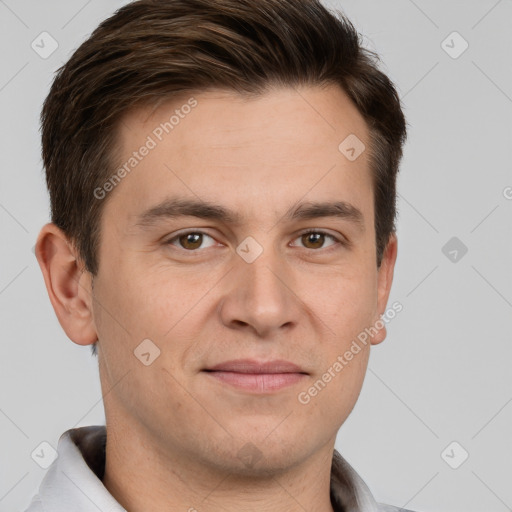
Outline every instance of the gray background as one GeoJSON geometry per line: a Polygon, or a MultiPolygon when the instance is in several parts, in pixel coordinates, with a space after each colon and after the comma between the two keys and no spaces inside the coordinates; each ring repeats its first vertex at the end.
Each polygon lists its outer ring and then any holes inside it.
{"type": "MultiPolygon", "coordinates": [[[[373,349],[363,391],[352,414],[339,433],[336,446],[367,482],[378,500],[424,512],[512,511],[511,373],[512,343],[510,324],[512,309],[512,187],[511,161],[512,110],[512,2],[508,0],[451,1],[433,0],[349,0],[325,2],[346,12],[365,37],[366,44],[380,53],[384,68],[400,90],[410,128],[399,183],[399,253],[390,303],[398,299],[404,308],[388,327],[388,340],[373,349]],[[454,262],[441,249],[454,236],[469,249],[454,262]],[[463,448],[470,456],[457,470],[448,466],[460,460],[463,448]],[[453,440],[460,444],[446,458],[440,455],[453,440]],[[444,39],[455,30],[470,46],[455,59],[464,42],[459,36],[444,39]]],[[[99,22],[126,2],[111,0],[68,1],[0,0],[0,113],[1,166],[0,177],[0,221],[1,225],[0,296],[2,347],[0,418],[0,512],[24,510],[46,472],[31,459],[31,453],[43,440],[56,447],[60,434],[72,427],[105,423],[96,361],[89,349],[69,342],[55,318],[32,248],[41,225],[49,220],[48,203],[41,166],[38,116],[54,72],[99,22]],[[44,60],[30,46],[43,30],[51,34],[60,47],[44,60]]]]}

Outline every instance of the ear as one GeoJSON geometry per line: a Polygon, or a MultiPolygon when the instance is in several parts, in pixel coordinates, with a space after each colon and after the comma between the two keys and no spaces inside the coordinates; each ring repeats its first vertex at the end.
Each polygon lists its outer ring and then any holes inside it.
{"type": "Polygon", "coordinates": [[[42,272],[49,297],[60,324],[70,339],[77,344],[86,345],[94,343],[97,339],[92,313],[92,277],[80,262],[73,244],[69,241],[65,234],[54,223],[48,223],[41,229],[35,247],[35,253],[42,272]]]}
{"type": "Polygon", "coordinates": [[[378,316],[374,321],[374,325],[379,325],[378,333],[371,338],[371,344],[374,345],[381,343],[387,336],[386,325],[379,317],[385,312],[392,284],[395,264],[397,255],[397,238],[394,231],[390,236],[382,257],[381,265],[378,270],[377,285],[378,291],[377,308],[378,316]]]}

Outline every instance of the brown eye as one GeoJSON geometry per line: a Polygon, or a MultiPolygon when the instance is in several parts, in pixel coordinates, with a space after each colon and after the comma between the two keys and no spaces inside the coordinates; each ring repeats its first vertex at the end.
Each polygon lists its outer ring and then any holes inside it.
{"type": "Polygon", "coordinates": [[[321,233],[315,233],[307,233],[302,235],[301,239],[305,247],[314,249],[321,248],[324,242],[325,235],[321,233]]]}
{"type": "MultiPolygon", "coordinates": [[[[188,251],[195,251],[200,248],[205,241],[205,237],[211,239],[213,242],[213,238],[205,233],[198,231],[188,231],[190,232],[183,233],[169,240],[167,244],[175,246],[179,248],[185,249],[188,251]]],[[[210,246],[214,244],[211,242],[210,246]]]]}
{"type": "Polygon", "coordinates": [[[337,238],[330,234],[322,231],[309,231],[303,233],[299,236],[302,246],[308,249],[321,249],[325,247],[325,243],[326,239],[330,239],[335,242],[329,245],[338,245],[342,243],[337,238]]]}
{"type": "Polygon", "coordinates": [[[201,245],[202,241],[202,235],[198,233],[187,233],[189,234],[181,235],[178,239],[181,246],[186,249],[191,250],[197,249],[201,245]]]}

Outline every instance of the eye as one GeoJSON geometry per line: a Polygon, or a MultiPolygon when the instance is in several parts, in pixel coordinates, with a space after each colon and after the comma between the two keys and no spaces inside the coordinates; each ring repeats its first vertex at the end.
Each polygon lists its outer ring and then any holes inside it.
{"type": "Polygon", "coordinates": [[[298,238],[304,245],[306,249],[322,249],[326,238],[329,238],[335,242],[327,247],[335,245],[345,245],[342,241],[333,235],[321,230],[310,230],[301,233],[298,238]]]}
{"type": "MultiPolygon", "coordinates": [[[[195,230],[197,231],[191,231],[183,232],[173,237],[166,241],[166,245],[172,245],[190,252],[197,252],[198,249],[210,247],[215,245],[215,240],[209,235],[204,232],[195,230]],[[206,238],[211,240],[210,245],[202,246],[206,238]]],[[[330,239],[334,242],[326,247],[345,245],[345,242],[331,234],[321,230],[310,230],[301,233],[295,240],[300,239],[303,246],[303,248],[316,250],[325,248],[325,240],[330,239]]]]}
{"type": "Polygon", "coordinates": [[[180,247],[188,251],[194,251],[199,248],[200,248],[205,236],[213,241],[213,238],[205,233],[200,231],[189,231],[180,234],[168,240],[166,243],[167,244],[176,246],[175,242],[179,244],[179,248],[180,247]]]}

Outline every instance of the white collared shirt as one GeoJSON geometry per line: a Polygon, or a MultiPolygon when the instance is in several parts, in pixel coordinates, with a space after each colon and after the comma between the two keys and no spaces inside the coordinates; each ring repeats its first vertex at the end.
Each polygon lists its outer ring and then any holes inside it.
{"type": "MultiPolygon", "coordinates": [[[[60,436],[57,449],[58,455],[48,470],[40,485],[39,491],[33,498],[26,512],[127,512],[124,508],[119,504],[102,483],[105,463],[106,426],[87,426],[68,430],[60,436]]],[[[334,449],[331,477],[331,501],[335,512],[412,512],[405,509],[377,503],[363,480],[342,456],[334,449]]]]}

